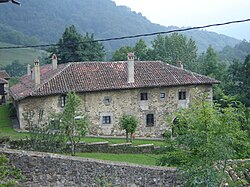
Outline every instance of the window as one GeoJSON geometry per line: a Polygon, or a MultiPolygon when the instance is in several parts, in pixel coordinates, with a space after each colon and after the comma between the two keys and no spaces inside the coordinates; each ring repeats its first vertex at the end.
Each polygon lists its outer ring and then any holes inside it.
{"type": "Polygon", "coordinates": [[[148,96],[147,92],[142,93],[140,94],[141,100],[148,100],[148,96]]]}
{"type": "Polygon", "coordinates": [[[103,100],[104,104],[106,105],[110,105],[111,101],[111,97],[109,96],[105,96],[103,100]]]}
{"type": "Polygon", "coordinates": [[[103,116],[102,119],[102,124],[111,124],[111,116],[103,116]]]}
{"type": "Polygon", "coordinates": [[[166,94],[163,92],[161,92],[160,95],[160,99],[164,99],[166,94]]]}
{"type": "Polygon", "coordinates": [[[146,125],[147,127],[151,127],[154,126],[154,114],[147,114],[146,117],[146,125]]]}
{"type": "Polygon", "coordinates": [[[184,91],[180,91],[179,94],[179,100],[186,100],[186,92],[184,91]]]}
{"type": "Polygon", "coordinates": [[[61,106],[62,108],[65,107],[66,102],[67,98],[67,96],[66,95],[62,95],[60,98],[61,102],[61,106]]]}

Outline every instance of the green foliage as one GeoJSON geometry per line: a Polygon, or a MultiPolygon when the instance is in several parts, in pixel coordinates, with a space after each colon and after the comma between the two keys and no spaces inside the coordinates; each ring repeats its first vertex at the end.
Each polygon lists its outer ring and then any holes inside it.
{"type": "Polygon", "coordinates": [[[132,143],[132,134],[135,133],[136,127],[137,129],[138,121],[135,116],[129,115],[124,115],[120,118],[119,123],[122,130],[125,130],[126,134],[126,138],[128,143],[129,141],[128,136],[130,132],[131,137],[130,140],[132,143]]]}
{"type": "Polygon", "coordinates": [[[244,61],[245,57],[250,53],[250,41],[244,40],[242,41],[234,46],[234,47],[227,46],[223,48],[223,50],[218,53],[218,57],[221,61],[222,60],[229,62],[233,62],[236,59],[242,61],[244,61]]]}
{"type": "Polygon", "coordinates": [[[75,94],[77,93],[71,92],[67,94],[67,99],[66,104],[64,110],[61,114],[61,126],[60,130],[67,138],[70,141],[71,145],[71,153],[73,157],[75,154],[76,145],[78,144],[81,138],[85,136],[87,131],[88,123],[86,116],[81,112],[81,108],[82,104],[80,97],[75,94]]]}
{"type": "Polygon", "coordinates": [[[71,26],[66,28],[62,36],[62,38],[60,38],[58,43],[59,45],[58,49],[56,48],[51,48],[47,51],[58,54],[59,60],[60,58],[59,63],[75,62],[84,61],[102,61],[105,55],[104,48],[102,44],[98,42],[94,42],[94,36],[93,34],[89,35],[87,32],[84,37],[79,33],[77,32],[75,26],[73,25],[71,26]]]}
{"type": "Polygon", "coordinates": [[[133,52],[134,50],[133,48],[128,46],[123,46],[125,47],[122,47],[115,51],[112,57],[112,61],[126,61],[127,59],[127,55],[129,52],[133,52]]]}
{"type": "Polygon", "coordinates": [[[196,100],[192,104],[189,109],[179,111],[176,115],[178,119],[178,128],[175,129],[177,134],[176,138],[174,140],[182,151],[181,155],[177,152],[166,156],[171,164],[171,161],[177,164],[181,160],[178,156],[182,155],[184,162],[179,165],[179,169],[184,182],[186,186],[218,186],[227,180],[227,175],[225,172],[228,160],[238,158],[244,156],[249,158],[249,151],[250,147],[249,142],[249,138],[246,131],[241,128],[242,123],[240,119],[245,119],[244,115],[242,115],[242,110],[240,106],[234,107],[230,104],[223,108],[219,105],[212,106],[206,99],[207,96],[200,93],[196,100]]]}
{"type": "Polygon", "coordinates": [[[26,68],[27,69],[25,64],[21,64],[18,60],[13,61],[10,65],[9,63],[5,68],[5,69],[10,76],[12,77],[17,76],[15,77],[19,77],[25,74],[27,72],[26,68]]]}
{"type": "Polygon", "coordinates": [[[0,23],[0,42],[11,43],[11,44],[22,45],[35,45],[39,44],[39,40],[35,37],[30,37],[20,32],[15,30],[8,26],[0,23]]]}
{"type": "Polygon", "coordinates": [[[0,186],[2,187],[6,187],[17,186],[18,182],[19,181],[24,178],[21,173],[19,169],[15,168],[15,166],[11,165],[8,158],[5,155],[1,154],[0,155],[0,186]]]}
{"type": "Polygon", "coordinates": [[[26,142],[25,140],[25,146],[21,145],[21,147],[29,150],[32,150],[44,152],[64,152],[66,147],[66,139],[63,133],[62,133],[57,129],[56,131],[54,128],[54,120],[58,120],[59,123],[59,119],[49,119],[48,123],[42,124],[43,118],[43,112],[44,112],[41,108],[38,113],[37,115],[33,110],[29,110],[23,113],[24,120],[25,120],[28,125],[29,132],[30,132],[26,142]],[[37,121],[35,121],[34,117],[37,117],[37,121]]]}
{"type": "Polygon", "coordinates": [[[151,60],[160,60],[171,64],[176,65],[177,61],[181,61],[183,63],[189,68],[190,64],[195,61],[197,54],[197,50],[195,42],[191,39],[187,39],[187,37],[181,34],[176,33],[172,33],[174,34],[168,35],[164,38],[163,36],[159,35],[152,41],[152,49],[149,55],[154,59],[151,60]]]}

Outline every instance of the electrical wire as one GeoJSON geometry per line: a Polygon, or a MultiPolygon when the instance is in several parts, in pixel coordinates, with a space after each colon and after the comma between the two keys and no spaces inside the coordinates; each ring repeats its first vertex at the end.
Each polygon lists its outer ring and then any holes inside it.
{"type": "Polygon", "coordinates": [[[74,45],[86,43],[103,42],[121,40],[126,39],[130,39],[135,38],[152,36],[162,34],[167,34],[177,32],[182,32],[192,30],[202,29],[211,27],[215,27],[232,24],[238,23],[249,22],[250,20],[250,19],[245,19],[243,20],[238,20],[221,23],[212,24],[201,26],[192,27],[177,29],[173,29],[173,30],[157,32],[140,34],[136,35],[132,35],[126,36],[109,38],[93,40],[94,41],[89,41],[79,42],[67,44],[50,44],[34,45],[16,46],[10,46],[0,47],[0,49],[14,49],[27,48],[31,48],[50,47],[54,47],[68,45],[74,45]]]}

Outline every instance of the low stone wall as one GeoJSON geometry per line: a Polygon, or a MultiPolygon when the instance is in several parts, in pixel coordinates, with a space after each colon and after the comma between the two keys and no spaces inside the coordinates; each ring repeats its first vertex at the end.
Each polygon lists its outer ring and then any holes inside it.
{"type": "MultiPolygon", "coordinates": [[[[76,152],[83,152],[110,153],[129,153],[134,154],[153,153],[161,148],[157,147],[156,147],[152,144],[144,144],[136,146],[133,146],[132,143],[111,144],[108,143],[110,142],[95,142],[91,143],[79,142],[76,147],[76,152]]],[[[31,144],[33,143],[29,140],[25,139],[21,140],[12,140],[6,143],[6,146],[11,149],[31,150],[32,150],[31,144]]],[[[65,151],[65,152],[69,152],[71,151],[70,144],[69,142],[65,151]]],[[[0,145],[1,147],[1,142],[0,145]]]]}
{"type": "Polygon", "coordinates": [[[21,170],[26,179],[22,184],[24,186],[89,186],[87,187],[96,186],[120,186],[162,186],[171,187],[178,186],[176,182],[176,169],[172,168],[158,167],[149,167],[132,164],[120,163],[90,159],[74,157],[52,154],[36,152],[23,151],[0,148],[0,154],[3,153],[10,159],[11,163],[21,170]]]}

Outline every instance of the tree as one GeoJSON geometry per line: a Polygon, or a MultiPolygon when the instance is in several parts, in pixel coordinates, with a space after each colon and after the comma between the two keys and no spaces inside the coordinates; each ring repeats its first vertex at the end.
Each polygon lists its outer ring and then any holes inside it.
{"type": "Polygon", "coordinates": [[[148,56],[153,56],[153,60],[160,60],[171,64],[176,65],[177,61],[181,61],[182,62],[189,68],[195,60],[197,55],[197,48],[195,42],[191,39],[192,38],[188,39],[184,35],[176,33],[172,33],[174,34],[168,35],[165,38],[161,35],[159,35],[153,40],[152,45],[152,49],[148,56]]]}
{"type": "Polygon", "coordinates": [[[147,50],[147,45],[146,45],[144,40],[140,39],[135,45],[134,49],[135,55],[138,61],[142,61],[147,60],[147,52],[148,48],[147,50]]]}
{"type": "Polygon", "coordinates": [[[76,146],[79,142],[81,138],[85,136],[87,131],[88,123],[86,116],[81,112],[81,101],[80,97],[75,94],[77,93],[71,92],[67,94],[67,99],[65,107],[63,112],[62,113],[60,130],[61,130],[63,134],[65,134],[68,140],[70,141],[71,145],[71,152],[72,156],[75,156],[76,146]]]}
{"type": "Polygon", "coordinates": [[[207,75],[212,77],[216,77],[216,76],[218,73],[218,64],[217,55],[215,51],[214,50],[211,45],[210,45],[207,50],[206,52],[203,67],[204,65],[204,75],[207,75]]]}
{"type": "Polygon", "coordinates": [[[125,46],[123,47],[122,47],[115,51],[112,57],[112,61],[126,61],[127,59],[127,55],[129,52],[133,52],[135,50],[131,47],[129,46],[125,46]]]}
{"type": "Polygon", "coordinates": [[[168,35],[165,38],[166,53],[167,59],[166,59],[168,63],[173,64],[175,65],[177,61],[181,61],[182,62],[187,66],[192,63],[196,59],[197,55],[197,48],[194,40],[190,39],[187,39],[187,37],[181,34],[176,33],[172,33],[174,34],[168,35]]]}
{"type": "Polygon", "coordinates": [[[129,132],[130,134],[130,140],[132,143],[132,137],[133,133],[135,133],[136,128],[138,124],[138,121],[134,116],[130,115],[123,115],[120,119],[119,123],[122,130],[125,130],[126,134],[126,141],[129,142],[129,132]]]}
{"type": "Polygon", "coordinates": [[[14,60],[11,64],[8,64],[5,68],[5,69],[7,72],[11,77],[19,77],[25,74],[26,74],[27,70],[27,69],[25,65],[20,63],[18,60],[14,60]]]}
{"type": "Polygon", "coordinates": [[[244,62],[240,62],[239,60],[234,60],[232,64],[229,66],[228,70],[227,83],[225,87],[226,93],[231,95],[234,96],[248,107],[250,106],[250,94],[249,90],[250,86],[250,78],[249,74],[250,68],[250,54],[247,56],[246,57],[244,62]]]}
{"type": "Polygon", "coordinates": [[[102,61],[105,55],[104,48],[102,44],[98,42],[94,42],[94,36],[93,34],[89,35],[87,32],[84,37],[79,33],[77,32],[75,26],[73,25],[71,26],[66,28],[62,36],[62,38],[60,38],[58,43],[59,47],[57,48],[53,47],[49,49],[48,48],[48,52],[57,54],[60,60],[59,63],[73,62],[80,61],[102,61]]]}
{"type": "Polygon", "coordinates": [[[240,105],[234,106],[238,103],[233,103],[223,108],[218,105],[211,105],[211,103],[207,101],[207,96],[201,93],[199,95],[199,99],[195,100],[189,109],[179,111],[176,114],[178,121],[178,126],[174,126],[175,130],[177,134],[174,140],[182,151],[182,157],[186,159],[182,161],[182,165],[178,166],[185,185],[188,186],[221,186],[227,179],[226,169],[228,160],[238,158],[244,152],[247,158],[249,155],[249,138],[246,131],[241,129],[241,119],[245,118],[241,111],[240,105]]]}

